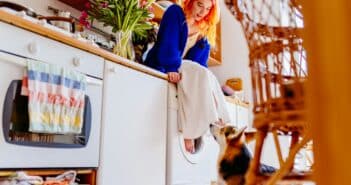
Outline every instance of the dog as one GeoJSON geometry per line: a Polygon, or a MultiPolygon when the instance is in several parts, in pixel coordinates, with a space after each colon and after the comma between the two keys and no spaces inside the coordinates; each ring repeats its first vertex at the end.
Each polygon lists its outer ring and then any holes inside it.
{"type": "MultiPolygon", "coordinates": [[[[217,181],[218,185],[245,185],[245,175],[249,167],[250,162],[252,157],[246,145],[246,142],[254,138],[245,138],[244,132],[246,128],[239,129],[230,125],[222,127],[215,125],[210,125],[210,131],[216,141],[219,145],[220,150],[217,162],[217,167],[218,177],[217,181]]],[[[276,169],[273,167],[261,164],[260,169],[260,173],[273,173],[276,169]]]]}

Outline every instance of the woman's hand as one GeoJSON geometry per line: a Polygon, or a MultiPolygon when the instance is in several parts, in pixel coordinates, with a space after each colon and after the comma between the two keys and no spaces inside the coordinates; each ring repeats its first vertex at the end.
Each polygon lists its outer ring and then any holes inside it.
{"type": "Polygon", "coordinates": [[[170,82],[174,83],[178,83],[181,79],[181,74],[177,72],[168,72],[167,75],[168,73],[168,78],[170,82]]]}

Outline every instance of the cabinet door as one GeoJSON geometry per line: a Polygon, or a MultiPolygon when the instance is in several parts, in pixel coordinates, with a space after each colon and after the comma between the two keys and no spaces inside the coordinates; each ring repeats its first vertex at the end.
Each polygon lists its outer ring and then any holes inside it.
{"type": "Polygon", "coordinates": [[[242,105],[238,105],[236,106],[237,112],[237,126],[240,128],[247,126],[248,127],[250,126],[249,119],[249,111],[248,107],[240,106],[242,105]]]}
{"type": "Polygon", "coordinates": [[[165,185],[166,149],[167,102],[167,81],[151,76],[111,62],[106,62],[105,69],[103,107],[103,122],[100,166],[98,172],[98,184],[101,185],[139,185],[143,184],[148,185],[165,185]]]}
{"type": "Polygon", "coordinates": [[[238,123],[237,118],[237,105],[231,102],[226,102],[227,110],[228,110],[231,121],[231,123],[230,124],[234,126],[237,126],[238,123]]]}

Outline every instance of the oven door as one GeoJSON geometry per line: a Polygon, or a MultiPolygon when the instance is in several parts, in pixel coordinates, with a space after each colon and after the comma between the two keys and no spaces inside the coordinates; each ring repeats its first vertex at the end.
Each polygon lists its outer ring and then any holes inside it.
{"type": "Polygon", "coordinates": [[[0,94],[1,110],[0,115],[2,122],[0,129],[0,168],[30,168],[71,167],[98,167],[101,112],[102,84],[102,80],[88,76],[87,94],[88,106],[85,108],[87,124],[84,126],[81,134],[76,136],[68,135],[35,134],[14,128],[12,124],[7,123],[9,119],[9,114],[15,109],[11,102],[17,96],[16,91],[18,84],[22,78],[26,63],[26,59],[22,57],[1,51],[0,52],[0,75],[1,79],[0,88],[0,94]]]}

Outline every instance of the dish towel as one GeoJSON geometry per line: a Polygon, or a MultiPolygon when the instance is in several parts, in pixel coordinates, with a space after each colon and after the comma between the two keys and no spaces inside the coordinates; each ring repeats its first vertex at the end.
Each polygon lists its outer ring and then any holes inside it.
{"type": "Polygon", "coordinates": [[[86,86],[86,76],[80,73],[62,67],[33,60],[28,60],[27,69],[22,82],[22,95],[28,95],[29,99],[28,103],[29,121],[30,119],[29,128],[29,132],[44,133],[54,133],[61,134],[74,133],[76,134],[81,132],[83,124],[83,114],[85,102],[84,102],[86,86]]]}
{"type": "Polygon", "coordinates": [[[42,185],[43,183],[44,182],[42,177],[38,176],[31,176],[26,174],[25,172],[21,171],[17,171],[13,176],[7,177],[9,178],[5,180],[1,180],[0,178],[0,185],[42,185]]]}
{"type": "Polygon", "coordinates": [[[75,181],[76,179],[77,172],[72,170],[68,171],[67,171],[62,174],[55,177],[47,177],[46,180],[43,185],[76,185],[75,181]]]}
{"type": "Polygon", "coordinates": [[[183,60],[179,71],[181,74],[181,79],[178,83],[177,94],[178,92],[178,106],[179,104],[178,116],[180,131],[182,131],[184,138],[190,139],[194,139],[199,137],[206,133],[209,128],[209,124],[217,122],[221,118],[226,123],[231,122],[225,99],[217,79],[212,73],[212,72],[197,63],[187,60],[183,60]]]}

